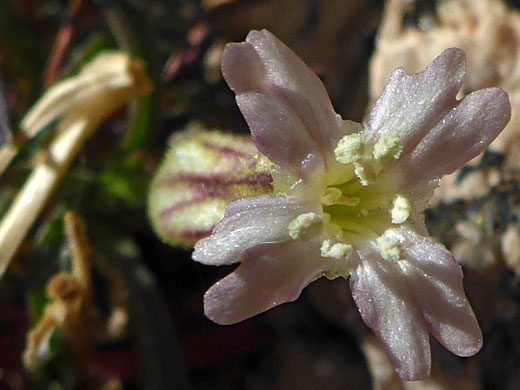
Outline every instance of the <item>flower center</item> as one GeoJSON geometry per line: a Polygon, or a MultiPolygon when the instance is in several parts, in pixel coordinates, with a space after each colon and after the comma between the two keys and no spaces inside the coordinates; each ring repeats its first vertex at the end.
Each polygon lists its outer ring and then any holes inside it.
{"type": "Polygon", "coordinates": [[[377,181],[378,177],[385,165],[399,158],[402,150],[398,135],[392,133],[383,135],[372,147],[363,143],[361,135],[356,133],[348,135],[341,139],[335,150],[335,154],[337,161],[345,166],[345,170],[351,169],[352,174],[342,183],[327,186],[321,199],[324,212],[331,216],[329,223],[337,225],[341,230],[343,239],[349,243],[355,244],[360,236],[373,240],[380,236],[393,224],[400,224],[407,220],[411,211],[411,202],[404,196],[393,192],[377,181]]]}
{"type": "Polygon", "coordinates": [[[315,213],[303,214],[295,219],[289,226],[290,236],[294,239],[308,239],[324,232],[328,238],[323,241],[320,255],[331,260],[331,267],[326,276],[331,278],[348,275],[350,264],[348,258],[355,248],[359,248],[369,242],[380,252],[382,257],[389,261],[398,261],[402,258],[399,243],[384,236],[385,231],[394,225],[406,222],[411,213],[412,207],[410,200],[404,195],[395,193],[395,188],[387,185],[379,179],[384,167],[399,158],[402,148],[399,138],[395,133],[382,136],[375,144],[369,145],[363,143],[361,133],[344,136],[335,149],[336,160],[343,166],[342,183],[330,183],[323,191],[321,202],[323,209],[323,217],[318,217],[315,213]]]}

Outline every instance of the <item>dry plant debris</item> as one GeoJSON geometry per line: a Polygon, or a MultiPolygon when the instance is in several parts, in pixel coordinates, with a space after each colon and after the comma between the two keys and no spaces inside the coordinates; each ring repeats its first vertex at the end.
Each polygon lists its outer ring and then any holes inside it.
{"type": "Polygon", "coordinates": [[[63,329],[69,346],[73,351],[75,357],[83,360],[88,356],[91,345],[85,322],[85,308],[90,303],[91,275],[90,256],[91,252],[85,232],[84,223],[78,215],[69,211],[64,216],[66,235],[69,243],[71,254],[71,272],[60,272],[53,276],[48,283],[46,291],[51,301],[45,308],[43,315],[36,325],[27,333],[27,345],[23,357],[24,365],[29,369],[34,369],[46,357],[49,347],[50,338],[56,329],[63,329]]]}
{"type": "MultiPolygon", "coordinates": [[[[4,273],[23,239],[84,143],[107,118],[122,106],[134,98],[150,92],[151,86],[141,61],[131,57],[126,53],[113,51],[102,53],[84,67],[78,75],[61,81],[48,90],[25,117],[21,124],[21,133],[26,139],[35,136],[41,129],[52,121],[61,118],[55,137],[48,147],[42,151],[44,158],[37,164],[0,223],[0,276],[4,273]]],[[[3,170],[15,155],[19,145],[7,144],[0,151],[0,166],[3,170]]]]}

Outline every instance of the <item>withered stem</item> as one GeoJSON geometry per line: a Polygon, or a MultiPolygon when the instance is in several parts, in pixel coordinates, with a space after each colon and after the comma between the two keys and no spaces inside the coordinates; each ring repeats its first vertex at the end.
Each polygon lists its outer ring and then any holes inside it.
{"type": "Polygon", "coordinates": [[[25,183],[8,211],[0,223],[0,277],[2,276],[25,236],[49,198],[57,184],[88,136],[90,132],[87,122],[84,118],[78,118],[77,122],[69,124],[55,139],[48,148],[48,157],[45,161],[39,162],[25,183]]]}

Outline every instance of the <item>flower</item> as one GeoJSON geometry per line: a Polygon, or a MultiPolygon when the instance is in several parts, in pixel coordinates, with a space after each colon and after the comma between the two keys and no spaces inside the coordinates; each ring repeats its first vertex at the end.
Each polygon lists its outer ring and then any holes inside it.
{"type": "Polygon", "coordinates": [[[363,320],[379,337],[395,369],[404,380],[418,380],[428,375],[431,363],[428,332],[448,349],[459,356],[471,356],[481,348],[482,336],[477,321],[463,290],[461,270],[448,250],[428,236],[422,214],[440,177],[451,172],[480,153],[499,134],[511,117],[507,94],[496,87],[477,91],[460,100],[456,99],[465,71],[464,53],[457,48],[447,49],[422,72],[409,77],[402,68],[394,71],[384,91],[362,124],[343,120],[335,113],[322,82],[293,52],[266,30],[250,32],[245,42],[228,44],[222,59],[223,76],[236,95],[237,103],[250,128],[256,147],[273,162],[273,194],[241,198],[228,204],[224,217],[209,237],[196,243],[193,260],[209,265],[240,263],[236,270],[209,289],[204,296],[205,315],[219,324],[231,324],[297,298],[304,287],[321,276],[350,278],[352,294],[363,320]]]}

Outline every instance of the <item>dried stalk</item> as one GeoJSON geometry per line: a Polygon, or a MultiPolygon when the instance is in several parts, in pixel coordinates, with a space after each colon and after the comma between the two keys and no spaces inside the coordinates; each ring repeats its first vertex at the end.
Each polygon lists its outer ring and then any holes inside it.
{"type": "MultiPolygon", "coordinates": [[[[100,55],[84,67],[79,75],[56,85],[48,91],[26,117],[21,128],[26,138],[33,136],[45,125],[60,116],[64,115],[57,130],[57,135],[46,151],[44,159],[38,163],[8,211],[0,223],[0,278],[5,271],[25,236],[83,144],[106,118],[134,97],[148,93],[151,89],[151,85],[145,74],[143,65],[140,61],[130,58],[126,53],[108,52],[100,55]]],[[[0,152],[6,158],[0,161],[1,169],[16,152],[14,148],[7,148],[0,152]]]]}
{"type": "Polygon", "coordinates": [[[85,323],[85,309],[90,300],[90,250],[85,232],[84,224],[80,216],[70,211],[64,217],[66,235],[71,251],[71,273],[61,272],[54,275],[47,285],[47,294],[52,302],[46,305],[42,318],[38,322],[27,334],[27,344],[23,356],[24,366],[29,369],[36,368],[39,362],[47,353],[49,341],[54,331],[58,328],[63,328],[70,347],[74,352],[78,363],[84,361],[91,347],[85,323]]]}

